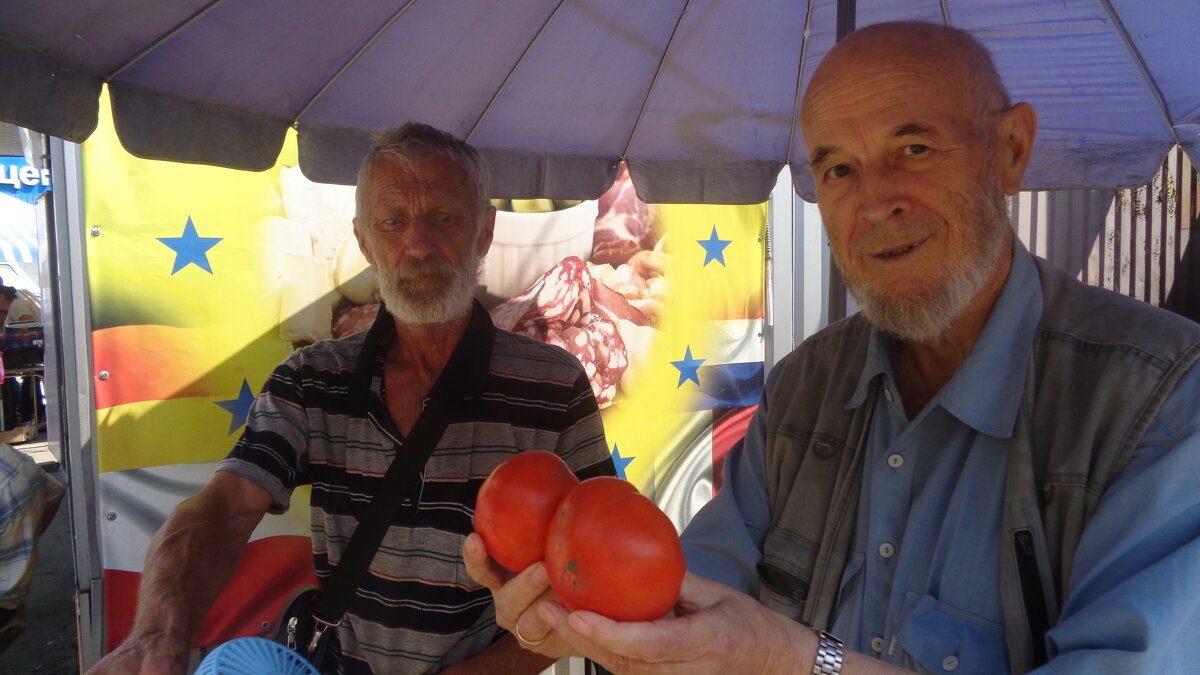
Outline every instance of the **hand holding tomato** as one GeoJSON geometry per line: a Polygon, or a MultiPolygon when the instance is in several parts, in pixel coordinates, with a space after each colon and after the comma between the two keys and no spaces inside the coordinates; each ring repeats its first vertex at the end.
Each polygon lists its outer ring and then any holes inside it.
{"type": "Polygon", "coordinates": [[[544,564],[539,562],[527,567],[523,572],[514,575],[490,558],[481,537],[477,533],[469,536],[464,544],[463,557],[469,575],[492,592],[496,613],[496,623],[515,636],[519,624],[522,636],[537,643],[521,642],[521,646],[530,651],[557,659],[577,655],[538,614],[537,608],[547,600],[557,605],[557,600],[549,586],[544,564]]]}
{"type": "Polygon", "coordinates": [[[682,550],[673,524],[653,502],[641,495],[631,483],[614,477],[598,477],[579,483],[555,454],[529,450],[514,456],[496,468],[483,485],[476,500],[475,525],[477,531],[464,542],[463,556],[469,574],[492,591],[498,624],[513,633],[525,648],[553,658],[572,655],[570,648],[538,613],[539,606],[561,602],[570,608],[593,610],[622,621],[646,621],[661,617],[674,607],[685,572],[682,550]]]}
{"type": "Polygon", "coordinates": [[[559,456],[546,451],[529,451],[517,454],[494,469],[479,490],[473,522],[491,558],[510,571],[519,572],[545,557],[552,587],[567,608],[592,610],[621,621],[646,621],[664,616],[675,603],[686,567],[674,525],[652,501],[641,495],[631,483],[616,477],[596,477],[580,483],[559,456]]]}
{"type": "MultiPolygon", "coordinates": [[[[570,612],[555,602],[543,602],[538,605],[537,613],[569,647],[571,653],[594,660],[615,674],[638,673],[693,675],[739,673],[809,673],[813,666],[817,642],[815,634],[805,626],[767,609],[750,596],[715,582],[687,573],[673,616],[650,622],[619,622],[589,611],[570,612]]],[[[889,672],[904,672],[854,653],[847,654],[858,665],[866,661],[889,672]]]]}

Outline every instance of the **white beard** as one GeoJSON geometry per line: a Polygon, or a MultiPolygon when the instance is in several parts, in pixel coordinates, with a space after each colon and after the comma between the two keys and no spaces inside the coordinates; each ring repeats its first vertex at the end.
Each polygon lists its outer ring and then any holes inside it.
{"type": "Polygon", "coordinates": [[[444,259],[404,261],[393,267],[376,265],[380,297],[391,314],[402,323],[411,324],[447,323],[461,317],[470,310],[474,288],[477,284],[483,256],[473,247],[468,257],[459,268],[444,259]],[[428,275],[428,279],[414,278],[428,275]]]}
{"type": "Polygon", "coordinates": [[[966,235],[975,245],[965,260],[954,261],[943,278],[931,281],[926,291],[917,297],[901,301],[885,296],[858,279],[845,276],[844,267],[837,261],[852,295],[859,304],[864,316],[879,329],[904,342],[922,342],[941,335],[963,312],[990,277],[999,261],[1002,246],[1007,242],[1008,214],[1004,195],[993,181],[988,181],[986,193],[976,205],[966,226],[966,235]]]}

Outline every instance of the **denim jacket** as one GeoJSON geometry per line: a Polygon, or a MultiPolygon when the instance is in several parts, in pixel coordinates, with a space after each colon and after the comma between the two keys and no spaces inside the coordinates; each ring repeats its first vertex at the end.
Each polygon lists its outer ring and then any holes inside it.
{"type": "MultiPolygon", "coordinates": [[[[1023,673],[1045,661],[1044,632],[1057,622],[1077,545],[1104,492],[1126,467],[1146,428],[1182,376],[1200,357],[1200,325],[1137,301],[1080,283],[1042,260],[1036,260],[1045,305],[1034,340],[1006,476],[1000,585],[1011,672],[1023,673]]],[[[859,501],[863,456],[876,392],[868,391],[867,404],[848,410],[843,407],[857,383],[845,373],[862,371],[871,332],[865,320],[855,315],[810,338],[787,358],[779,380],[806,383],[803,387],[775,387],[767,405],[766,473],[772,515],[759,567],[761,603],[816,628],[828,628],[848,554],[859,501]]]]}

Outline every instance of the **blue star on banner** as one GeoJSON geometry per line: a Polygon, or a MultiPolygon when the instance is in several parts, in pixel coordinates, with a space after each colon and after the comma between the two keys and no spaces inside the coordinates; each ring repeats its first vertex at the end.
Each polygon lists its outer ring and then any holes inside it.
{"type": "Polygon", "coordinates": [[[622,457],[616,444],[614,444],[612,451],[612,458],[616,471],[617,478],[627,479],[626,468],[635,458],[635,456],[626,457],[622,457]]]}
{"type": "Polygon", "coordinates": [[[246,423],[251,405],[256,397],[252,392],[246,379],[243,379],[241,389],[237,398],[214,402],[220,407],[231,413],[232,417],[227,435],[232,435],[235,431],[246,423]]]}
{"type": "Polygon", "coordinates": [[[192,220],[189,215],[182,234],[178,237],[161,237],[156,239],[176,252],[176,256],[171,273],[172,276],[188,265],[193,264],[212,274],[212,270],[206,255],[207,251],[220,242],[223,238],[207,237],[199,237],[192,220]]]}
{"type": "Polygon", "coordinates": [[[686,346],[685,355],[683,360],[670,362],[680,371],[677,388],[681,386],[686,381],[690,380],[699,385],[698,369],[705,359],[694,359],[690,350],[690,346],[686,346]]]}
{"type": "Polygon", "coordinates": [[[719,239],[716,226],[714,225],[709,239],[696,241],[705,249],[705,258],[703,266],[707,266],[710,262],[715,261],[725,267],[725,263],[723,254],[725,249],[733,241],[719,239]]]}

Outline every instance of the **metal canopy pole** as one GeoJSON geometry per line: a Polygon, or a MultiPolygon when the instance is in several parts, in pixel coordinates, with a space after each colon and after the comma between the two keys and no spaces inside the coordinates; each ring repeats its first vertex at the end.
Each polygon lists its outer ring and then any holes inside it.
{"type": "MultiPolygon", "coordinates": [[[[836,264],[830,264],[827,303],[828,322],[832,323],[845,317],[847,312],[846,289],[839,269],[836,264]]],[[[836,40],[839,42],[855,30],[856,18],[856,0],[838,0],[836,20],[836,40]]]]}
{"type": "Polygon", "coordinates": [[[838,0],[836,20],[836,41],[839,42],[850,34],[855,31],[856,17],[856,0],[838,0]]]}
{"type": "Polygon", "coordinates": [[[47,372],[46,387],[56,389],[58,396],[47,396],[47,427],[50,444],[58,446],[56,455],[64,458],[69,482],[71,526],[74,552],[79,658],[85,672],[104,654],[103,576],[100,555],[94,402],[92,387],[90,304],[84,238],[81,152],[79,145],[49,137],[49,157],[52,176],[52,206],[47,229],[49,282],[46,286],[45,337],[47,372]]]}

